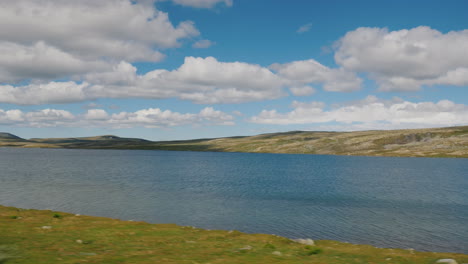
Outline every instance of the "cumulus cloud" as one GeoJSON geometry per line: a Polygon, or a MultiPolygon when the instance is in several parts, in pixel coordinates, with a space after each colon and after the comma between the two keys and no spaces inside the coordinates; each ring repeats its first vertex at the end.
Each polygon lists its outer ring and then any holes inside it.
{"type": "Polygon", "coordinates": [[[233,5],[233,0],[171,0],[175,3],[183,6],[187,6],[197,8],[212,8],[218,4],[220,3],[224,3],[225,5],[229,7],[233,5]]]}
{"type": "Polygon", "coordinates": [[[129,95],[134,97],[159,98],[177,97],[197,103],[213,104],[220,103],[236,103],[277,98],[283,95],[282,88],[284,84],[283,80],[267,69],[258,65],[239,62],[220,62],[212,57],[202,58],[186,57],[184,63],[177,69],[172,71],[162,70],[155,70],[142,75],[136,75],[136,69],[128,64],[122,63],[112,72],[87,76],[87,81],[94,84],[91,91],[101,97],[128,97],[129,95]]]}
{"type": "Polygon", "coordinates": [[[186,57],[183,64],[175,70],[156,69],[145,74],[138,74],[136,67],[125,61],[115,64],[108,70],[84,74],[79,82],[70,81],[64,82],[34,82],[24,86],[0,85],[0,103],[25,104],[67,103],[104,98],[143,98],[154,99],[177,98],[203,104],[238,103],[274,99],[286,96],[285,88],[289,88],[292,94],[299,96],[307,96],[313,94],[316,90],[308,84],[320,84],[325,91],[342,92],[347,92],[360,89],[362,80],[354,74],[341,68],[335,69],[327,67],[313,60],[299,61],[283,64],[274,64],[267,68],[259,65],[240,62],[222,62],[212,57],[186,57]]]}
{"type": "Polygon", "coordinates": [[[114,66],[110,71],[86,74],[84,82],[79,83],[73,82],[52,82],[44,84],[32,84],[17,87],[9,85],[0,86],[0,102],[18,104],[34,104],[74,102],[102,98],[147,98],[158,99],[174,97],[199,103],[209,104],[226,103],[236,103],[278,98],[284,95],[283,87],[286,85],[286,81],[276,75],[268,69],[258,65],[239,62],[220,62],[212,57],[203,58],[187,57],[184,62],[179,68],[172,71],[161,69],[151,71],[143,75],[138,75],[136,67],[126,62],[122,62],[114,66]]]}
{"type": "Polygon", "coordinates": [[[200,40],[196,42],[191,46],[194,48],[201,49],[208,48],[215,44],[215,43],[209,40],[203,39],[201,40],[200,40]]]}
{"type": "Polygon", "coordinates": [[[25,45],[4,41],[0,41],[0,82],[16,82],[25,79],[34,79],[38,78],[47,79],[54,79],[74,74],[82,74],[91,71],[105,70],[109,67],[109,63],[99,60],[84,60],[72,54],[63,51],[47,44],[43,41],[36,42],[30,45],[25,45]]]}
{"type": "Polygon", "coordinates": [[[200,34],[191,21],[184,21],[175,26],[170,22],[168,14],[155,9],[153,5],[149,5],[143,1],[117,0],[105,0],[99,1],[83,0],[71,1],[61,0],[57,1],[49,0],[19,0],[15,1],[1,1],[0,6],[0,71],[0,83],[20,79],[43,78],[59,78],[73,73],[80,74],[86,71],[102,70],[108,61],[160,61],[164,56],[159,50],[166,48],[179,47],[181,39],[190,38],[200,34]]]}
{"type": "Polygon", "coordinates": [[[87,95],[87,90],[89,87],[89,83],[83,83],[79,84],[72,81],[66,82],[51,82],[43,84],[37,84],[35,83],[23,86],[16,87],[11,85],[0,85],[0,102],[7,103],[25,105],[56,103],[67,103],[93,99],[92,95],[87,95]]]}
{"type": "Polygon", "coordinates": [[[315,89],[313,87],[309,86],[305,85],[307,86],[293,87],[291,87],[289,88],[293,95],[298,96],[307,96],[311,95],[315,93],[315,89]]]}
{"type": "Polygon", "coordinates": [[[312,25],[312,23],[307,23],[307,24],[300,26],[296,31],[296,33],[300,33],[299,34],[307,32],[311,29],[312,25]]]}
{"type": "Polygon", "coordinates": [[[84,116],[84,119],[89,120],[105,120],[109,118],[109,116],[107,112],[105,110],[101,109],[89,109],[84,116]]]}
{"type": "Polygon", "coordinates": [[[358,123],[363,127],[371,127],[383,123],[390,127],[399,128],[403,127],[428,126],[441,126],[464,125],[468,124],[468,106],[463,104],[457,104],[448,100],[442,100],[436,103],[430,102],[425,102],[415,103],[396,98],[392,100],[383,100],[373,96],[369,96],[363,100],[349,103],[349,104],[338,106],[328,110],[323,102],[313,102],[307,103],[294,101],[292,105],[293,110],[286,113],[280,113],[275,110],[264,110],[258,115],[251,118],[251,122],[263,124],[277,124],[281,125],[337,122],[354,126],[358,123]]]}
{"type": "Polygon", "coordinates": [[[198,113],[180,113],[167,110],[162,110],[158,108],[153,108],[145,109],[134,112],[123,112],[111,114],[102,109],[89,109],[85,114],[75,115],[65,110],[47,109],[37,111],[25,112],[18,110],[4,110],[0,109],[0,125],[12,125],[30,127],[95,127],[118,128],[146,127],[150,128],[157,127],[169,127],[187,125],[234,125],[234,117],[228,114],[210,107],[206,107],[198,113]]]}
{"type": "Polygon", "coordinates": [[[293,87],[294,83],[303,84],[323,84],[323,89],[327,91],[340,92],[346,92],[358,90],[361,88],[362,80],[354,74],[354,73],[341,68],[329,68],[312,59],[309,60],[295,61],[283,64],[274,64],[270,66],[271,69],[276,71],[278,75],[290,81],[293,87]]]}
{"type": "Polygon", "coordinates": [[[93,109],[102,108],[103,106],[103,105],[95,103],[96,102],[92,102],[81,106],[82,109],[93,109]]]}
{"type": "Polygon", "coordinates": [[[5,125],[14,125],[34,127],[39,127],[62,126],[72,124],[75,120],[75,116],[71,113],[67,111],[63,110],[49,109],[45,109],[37,111],[29,112],[23,112],[20,110],[7,110],[7,111],[0,109],[0,124],[5,125]]]}
{"type": "Polygon", "coordinates": [[[376,80],[382,91],[410,91],[419,90],[422,85],[454,85],[461,86],[468,85],[468,54],[467,50],[468,44],[468,30],[453,31],[445,33],[423,26],[407,30],[389,31],[385,28],[359,28],[348,33],[336,43],[335,61],[346,70],[367,73],[369,77],[376,80]]]}
{"type": "Polygon", "coordinates": [[[141,110],[131,113],[125,112],[121,112],[117,114],[113,114],[110,119],[105,122],[105,124],[109,124],[114,127],[121,128],[140,126],[151,128],[160,127],[169,127],[185,125],[234,125],[234,117],[221,111],[215,110],[210,107],[202,109],[199,113],[188,113],[182,114],[177,112],[173,112],[169,110],[162,110],[158,108],[152,108],[141,110]]]}

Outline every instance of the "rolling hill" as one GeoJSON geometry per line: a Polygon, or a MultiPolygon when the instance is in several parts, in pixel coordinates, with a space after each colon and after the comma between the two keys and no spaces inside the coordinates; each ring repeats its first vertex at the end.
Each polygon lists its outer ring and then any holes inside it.
{"type": "Polygon", "coordinates": [[[0,133],[0,147],[19,147],[101,149],[137,149],[160,150],[198,151],[237,152],[311,154],[380,156],[431,157],[468,157],[468,126],[455,127],[420,129],[363,131],[351,132],[330,132],[322,131],[316,132],[298,131],[264,134],[253,136],[171,141],[151,141],[134,138],[125,138],[109,135],[93,137],[63,138],[35,138],[27,140],[20,138],[8,133],[0,133]]]}

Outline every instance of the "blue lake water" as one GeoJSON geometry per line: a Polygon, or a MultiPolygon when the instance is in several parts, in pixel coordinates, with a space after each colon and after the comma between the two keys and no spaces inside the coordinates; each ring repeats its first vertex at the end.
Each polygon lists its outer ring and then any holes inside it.
{"type": "Polygon", "coordinates": [[[468,159],[366,157],[271,154],[150,151],[126,150],[85,150],[0,148],[0,204],[25,208],[48,209],[124,219],[142,220],[155,223],[173,223],[212,229],[238,230],[246,232],[275,234],[292,238],[328,239],[369,244],[381,247],[413,248],[418,250],[468,253],[468,159]]]}

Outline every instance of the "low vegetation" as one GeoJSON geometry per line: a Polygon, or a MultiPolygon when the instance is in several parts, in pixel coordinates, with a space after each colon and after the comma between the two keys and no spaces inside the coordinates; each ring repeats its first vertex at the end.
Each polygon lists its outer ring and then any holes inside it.
{"type": "Polygon", "coordinates": [[[255,136],[175,141],[163,141],[157,142],[140,139],[107,136],[79,138],[32,139],[26,140],[7,133],[0,133],[0,146],[9,147],[71,148],[98,149],[136,149],[159,150],[201,151],[239,152],[276,153],[317,154],[344,155],[383,156],[418,157],[468,157],[468,126],[457,127],[421,129],[345,132],[317,132],[297,131],[281,133],[264,134],[255,136]]]}
{"type": "Polygon", "coordinates": [[[333,241],[315,241],[315,245],[305,245],[279,236],[260,234],[247,234],[236,231],[206,230],[192,227],[185,227],[172,224],[151,224],[143,222],[124,221],[106,218],[86,216],[42,210],[27,210],[0,206],[0,264],[26,263],[37,264],[44,263],[130,263],[134,264],[145,263],[213,263],[314,263],[318,264],[323,263],[435,263],[440,259],[453,259],[460,263],[468,263],[468,254],[417,252],[410,249],[387,249],[377,248],[367,245],[357,245],[333,241]]]}

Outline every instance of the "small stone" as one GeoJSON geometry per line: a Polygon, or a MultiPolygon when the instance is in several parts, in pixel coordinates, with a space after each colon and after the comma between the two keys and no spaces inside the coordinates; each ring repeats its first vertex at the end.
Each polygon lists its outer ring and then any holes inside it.
{"type": "Polygon", "coordinates": [[[79,214],[75,214],[75,216],[82,216],[79,214]]]}
{"type": "Polygon", "coordinates": [[[74,241],[77,243],[82,244],[83,242],[84,241],[77,239],[79,240],[74,241]]]}
{"type": "Polygon", "coordinates": [[[273,255],[282,256],[282,253],[279,251],[276,251],[272,252],[273,255]]]}
{"type": "Polygon", "coordinates": [[[392,258],[387,258],[384,260],[388,261],[393,259],[392,258]]]}
{"type": "Polygon", "coordinates": [[[294,241],[298,243],[306,245],[315,246],[315,244],[313,240],[311,239],[292,239],[292,241],[294,241]]]}
{"type": "Polygon", "coordinates": [[[90,253],[84,252],[80,252],[80,255],[87,256],[94,256],[98,254],[95,253],[90,253]]]}
{"type": "Polygon", "coordinates": [[[252,246],[248,245],[244,247],[239,249],[240,250],[251,250],[252,248],[252,246]]]}
{"type": "Polygon", "coordinates": [[[40,228],[45,229],[50,229],[53,227],[51,226],[43,226],[40,228]]]}
{"type": "Polygon", "coordinates": [[[452,259],[440,259],[436,261],[436,263],[451,264],[458,264],[456,260],[452,259]]]}

